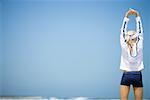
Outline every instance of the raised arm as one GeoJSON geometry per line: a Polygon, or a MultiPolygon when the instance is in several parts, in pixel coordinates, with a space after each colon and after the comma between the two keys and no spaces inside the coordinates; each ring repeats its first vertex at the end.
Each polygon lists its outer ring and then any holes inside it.
{"type": "Polygon", "coordinates": [[[142,25],[141,18],[138,12],[137,11],[136,22],[136,32],[138,36],[138,46],[139,48],[143,48],[143,29],[142,25]]]}
{"type": "Polygon", "coordinates": [[[133,38],[138,37],[138,42],[137,40],[138,44],[138,48],[143,48],[143,29],[141,19],[139,12],[133,9],[129,9],[132,11],[132,15],[133,13],[136,17],[136,33],[134,37],[133,35],[133,38]]]}
{"type": "Polygon", "coordinates": [[[141,20],[139,13],[135,10],[130,8],[126,13],[125,15],[121,29],[120,40],[121,46],[123,47],[127,46],[127,42],[129,39],[129,38],[126,34],[127,30],[127,26],[129,19],[128,17],[132,15],[135,15],[136,17],[136,33],[133,37],[132,35],[132,38],[138,37],[138,42],[137,40],[138,44],[138,47],[141,48],[143,47],[143,30],[141,20]]]}
{"type": "Polygon", "coordinates": [[[126,16],[127,17],[130,15],[135,15],[136,17],[136,31],[138,34],[139,35],[143,34],[143,30],[140,16],[139,12],[135,10],[130,8],[128,15],[127,13],[126,16]]]}
{"type": "Polygon", "coordinates": [[[128,12],[130,11],[126,12],[125,17],[124,17],[121,29],[121,30],[120,34],[121,32],[120,37],[120,41],[121,47],[126,47],[127,45],[126,41],[127,43],[126,31],[127,33],[127,27],[129,20],[128,16],[130,15],[130,12],[128,12]]]}

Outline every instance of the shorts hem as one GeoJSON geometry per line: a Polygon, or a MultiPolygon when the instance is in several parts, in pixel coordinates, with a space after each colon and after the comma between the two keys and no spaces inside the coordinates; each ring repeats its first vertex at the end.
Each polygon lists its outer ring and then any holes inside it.
{"type": "Polygon", "coordinates": [[[122,85],[129,86],[131,85],[123,84],[119,84],[122,85]]]}

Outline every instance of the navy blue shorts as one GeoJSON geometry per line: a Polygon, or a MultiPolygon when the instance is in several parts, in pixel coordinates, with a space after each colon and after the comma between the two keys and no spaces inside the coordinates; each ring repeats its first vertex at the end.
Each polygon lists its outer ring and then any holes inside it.
{"type": "Polygon", "coordinates": [[[121,85],[124,85],[128,86],[133,85],[133,87],[143,87],[142,76],[142,75],[141,71],[132,71],[130,72],[124,72],[122,76],[121,83],[121,85]]]}

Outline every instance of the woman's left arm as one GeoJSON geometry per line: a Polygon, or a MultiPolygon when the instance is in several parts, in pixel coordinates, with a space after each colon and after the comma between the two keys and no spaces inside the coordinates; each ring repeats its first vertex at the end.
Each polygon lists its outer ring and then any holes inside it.
{"type": "Polygon", "coordinates": [[[138,12],[136,10],[136,33],[138,36],[138,46],[139,48],[143,48],[143,29],[142,25],[141,18],[138,12]]]}

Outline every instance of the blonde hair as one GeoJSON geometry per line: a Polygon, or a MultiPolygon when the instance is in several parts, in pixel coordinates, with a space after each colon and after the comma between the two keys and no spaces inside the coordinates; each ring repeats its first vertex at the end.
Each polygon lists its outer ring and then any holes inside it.
{"type": "MultiPolygon", "coordinates": [[[[126,35],[129,37],[131,37],[135,35],[136,33],[136,31],[132,30],[129,31],[128,30],[126,35]]],[[[138,39],[134,38],[133,40],[128,39],[127,44],[130,45],[132,43],[136,43],[136,40],[138,39]]]]}
{"type": "Polygon", "coordinates": [[[132,36],[136,34],[137,33],[133,30],[129,30],[131,31],[127,31],[127,35],[132,36]]]}

